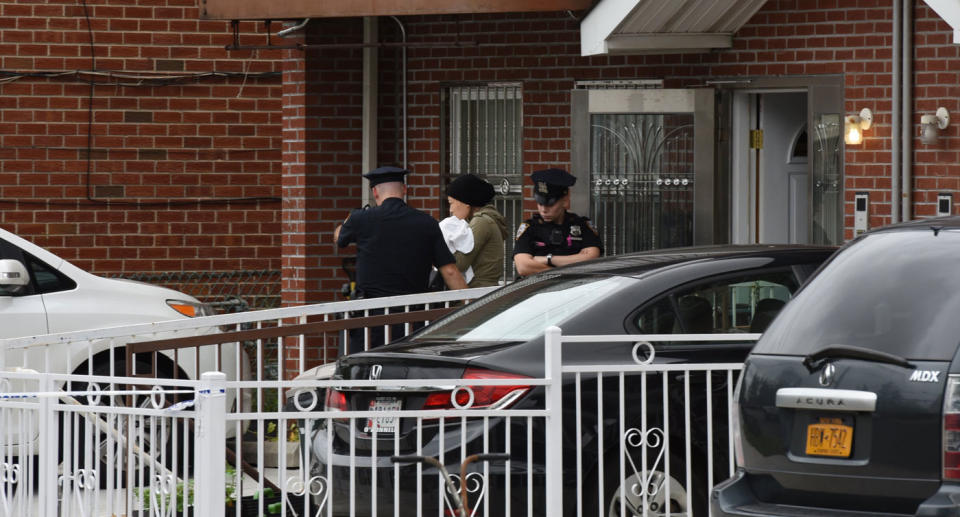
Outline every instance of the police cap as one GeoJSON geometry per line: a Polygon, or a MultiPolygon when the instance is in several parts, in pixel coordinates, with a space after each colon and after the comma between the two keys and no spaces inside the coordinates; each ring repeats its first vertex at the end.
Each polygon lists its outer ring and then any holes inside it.
{"type": "Polygon", "coordinates": [[[557,168],[548,169],[535,171],[531,176],[534,183],[534,198],[539,205],[550,206],[556,203],[560,199],[567,194],[569,187],[574,185],[577,178],[565,170],[557,168]]]}
{"type": "Polygon", "coordinates": [[[404,176],[410,173],[410,171],[396,167],[387,166],[375,169],[362,175],[369,180],[370,187],[373,187],[382,183],[393,182],[404,182],[404,176]]]}
{"type": "Polygon", "coordinates": [[[491,201],[495,195],[494,187],[489,183],[476,175],[470,174],[466,174],[458,177],[449,184],[446,191],[447,195],[470,206],[481,207],[485,205],[491,201]]]}

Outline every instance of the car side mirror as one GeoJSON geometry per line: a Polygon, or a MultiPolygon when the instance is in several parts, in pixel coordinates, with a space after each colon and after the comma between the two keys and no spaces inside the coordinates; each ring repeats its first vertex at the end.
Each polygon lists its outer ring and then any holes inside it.
{"type": "Polygon", "coordinates": [[[8,296],[13,295],[26,287],[30,281],[30,276],[24,264],[18,260],[8,259],[2,259],[0,262],[0,296],[8,296]]]}

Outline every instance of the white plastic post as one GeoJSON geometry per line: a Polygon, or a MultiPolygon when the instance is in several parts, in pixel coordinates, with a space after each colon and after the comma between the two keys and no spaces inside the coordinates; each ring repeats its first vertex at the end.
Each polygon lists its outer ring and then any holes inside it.
{"type": "Polygon", "coordinates": [[[561,328],[554,326],[546,328],[544,345],[545,351],[545,378],[550,382],[545,386],[546,392],[546,455],[545,459],[546,483],[546,515],[554,516],[562,513],[563,503],[562,499],[563,495],[562,478],[563,469],[562,424],[562,374],[561,361],[561,328]]]}
{"type": "MultiPolygon", "coordinates": [[[[50,397],[39,397],[39,430],[38,445],[41,452],[38,456],[39,470],[38,488],[39,506],[39,515],[45,517],[54,517],[58,516],[57,467],[58,448],[62,439],[59,435],[60,426],[58,424],[55,410],[56,400],[50,397]]],[[[49,393],[53,391],[53,384],[48,374],[41,374],[39,388],[40,393],[49,393]]]]}
{"type": "Polygon", "coordinates": [[[207,517],[224,517],[225,513],[224,496],[225,492],[226,402],[225,390],[226,374],[219,372],[206,372],[201,375],[201,382],[195,393],[196,410],[194,472],[195,476],[195,500],[194,515],[201,515],[207,517]]]}

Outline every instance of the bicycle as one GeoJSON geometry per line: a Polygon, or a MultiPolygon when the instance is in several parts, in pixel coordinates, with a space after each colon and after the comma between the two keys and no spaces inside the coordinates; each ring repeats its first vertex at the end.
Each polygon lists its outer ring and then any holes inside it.
{"type": "Polygon", "coordinates": [[[455,508],[456,517],[469,517],[468,491],[466,482],[468,465],[477,461],[484,461],[509,460],[511,456],[507,453],[483,453],[468,456],[461,462],[459,483],[460,487],[459,494],[454,484],[452,478],[444,465],[436,458],[428,456],[414,455],[397,455],[391,456],[391,461],[395,463],[425,463],[437,468],[443,477],[447,492],[453,501],[455,508]]]}

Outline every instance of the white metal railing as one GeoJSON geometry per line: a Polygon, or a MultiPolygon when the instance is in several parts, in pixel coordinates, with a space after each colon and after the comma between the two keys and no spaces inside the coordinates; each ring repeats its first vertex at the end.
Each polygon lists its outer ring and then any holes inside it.
{"type": "MultiPolygon", "coordinates": [[[[575,456],[570,477],[553,483],[562,483],[563,508],[573,508],[565,515],[597,515],[598,510],[605,514],[655,516],[708,515],[708,496],[711,488],[734,473],[733,438],[729,425],[733,417],[733,390],[743,363],[655,363],[655,343],[692,342],[755,342],[761,334],[695,334],[563,336],[559,328],[551,327],[545,333],[546,347],[561,350],[564,344],[582,344],[620,342],[633,345],[631,350],[632,362],[621,364],[557,364],[563,376],[572,377],[565,389],[572,390],[575,402],[572,406],[574,427],[563,429],[573,435],[575,456]]],[[[559,436],[551,436],[552,455],[562,455],[565,451],[557,445],[559,436]]]]}
{"type": "MultiPolygon", "coordinates": [[[[700,341],[754,341],[758,334],[564,336],[553,326],[545,334],[544,377],[524,380],[524,384],[543,390],[542,405],[524,409],[487,409],[465,406],[443,411],[388,407],[325,411],[327,388],[388,392],[407,388],[454,393],[485,385],[514,385],[516,380],[439,379],[345,380],[266,379],[238,380],[219,375],[199,381],[166,379],[131,379],[109,375],[36,373],[24,369],[0,374],[0,515],[115,515],[138,509],[152,516],[172,515],[177,489],[194,493],[193,505],[199,515],[318,515],[441,516],[455,506],[445,494],[445,482],[430,465],[401,466],[390,462],[390,456],[429,455],[450,468],[458,486],[477,487],[468,493],[475,515],[595,515],[617,505],[621,515],[702,515],[709,488],[733,471],[732,438],[729,429],[733,385],[741,364],[659,364],[651,342],[700,341]],[[623,343],[631,358],[620,364],[575,364],[563,360],[562,350],[594,343],[623,343]],[[510,453],[510,460],[474,464],[461,479],[456,467],[473,453],[510,453]],[[405,433],[390,432],[372,424],[362,429],[367,420],[392,418],[409,426],[405,433]],[[195,409],[174,404],[177,393],[197,402],[195,409]],[[230,406],[229,400],[252,400],[256,404],[230,406]],[[224,506],[224,495],[233,492],[234,504],[224,506]],[[58,387],[74,388],[71,393],[59,392],[58,387]]],[[[154,325],[139,326],[146,336],[124,328],[75,333],[69,338],[88,343],[107,336],[119,344],[157,337],[154,325]]],[[[421,304],[423,297],[360,300],[323,308],[311,306],[314,315],[389,307],[388,303],[421,304]]],[[[207,317],[206,326],[245,322],[264,312],[207,317]]],[[[71,342],[62,335],[41,337],[20,345],[44,348],[71,342]]],[[[277,325],[297,310],[277,309],[277,325]]],[[[429,298],[462,299],[445,291],[429,298]]],[[[263,359],[258,342],[256,360],[263,359]]],[[[172,329],[160,323],[161,333],[172,329]]]]}
{"type": "MultiPolygon", "coordinates": [[[[206,455],[204,461],[214,461],[216,450],[223,454],[223,446],[210,449],[194,446],[193,429],[210,431],[216,429],[215,422],[207,416],[206,426],[194,425],[208,407],[209,390],[198,381],[170,381],[154,389],[121,389],[115,384],[123,379],[73,377],[72,382],[85,384],[83,389],[67,392],[55,389],[68,381],[53,374],[20,371],[0,373],[0,417],[6,425],[0,436],[0,465],[5,474],[0,480],[0,516],[35,515],[45,517],[60,515],[89,516],[133,514],[132,510],[148,508],[153,501],[154,515],[161,515],[172,507],[178,484],[182,486],[190,476],[188,466],[195,461],[186,451],[195,450],[206,455]],[[166,400],[175,395],[185,395],[191,402],[196,400],[197,411],[186,410],[185,405],[169,407],[166,400]],[[11,390],[13,384],[32,387],[31,391],[11,390]],[[131,405],[122,404],[122,399],[144,402],[131,405]]],[[[212,438],[222,444],[225,438],[221,434],[212,438]]]]}
{"type": "MultiPolygon", "coordinates": [[[[424,304],[448,307],[452,304],[472,300],[491,291],[496,287],[488,287],[390,297],[354,300],[193,318],[45,335],[0,339],[0,350],[5,350],[7,354],[0,354],[0,369],[15,367],[31,368],[40,371],[71,373],[86,360],[92,374],[93,356],[108,349],[122,347],[129,342],[194,336],[200,334],[216,332],[221,329],[263,328],[270,326],[281,326],[312,321],[318,318],[324,321],[367,316],[382,310],[405,312],[415,311],[424,304]]],[[[296,358],[300,372],[307,361],[306,336],[300,336],[296,358]]],[[[196,362],[200,362],[200,371],[206,371],[202,360],[197,361],[185,357],[183,367],[193,379],[198,368],[196,362]]],[[[324,355],[315,359],[315,362],[325,363],[336,359],[336,354],[328,354],[327,347],[322,347],[324,355]]],[[[208,357],[211,363],[224,357],[208,357]]],[[[411,330],[409,325],[403,329],[405,334],[411,330]]]]}

